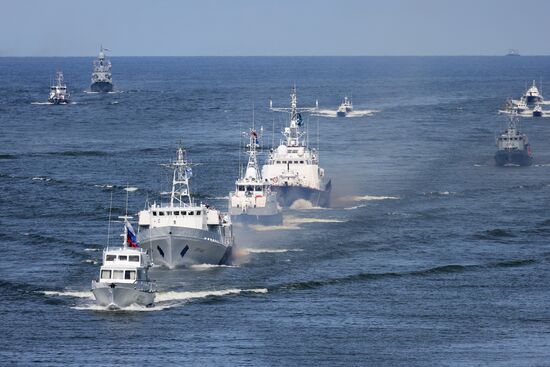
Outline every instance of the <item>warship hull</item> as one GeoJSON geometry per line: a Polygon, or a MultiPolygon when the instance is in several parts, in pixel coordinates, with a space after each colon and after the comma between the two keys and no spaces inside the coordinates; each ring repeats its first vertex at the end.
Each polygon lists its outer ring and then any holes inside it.
{"type": "Polygon", "coordinates": [[[528,154],[527,150],[500,150],[495,153],[495,161],[497,166],[514,165],[525,166],[529,166],[532,164],[533,158],[532,156],[528,154]]]}
{"type": "Polygon", "coordinates": [[[310,202],[312,206],[321,207],[330,207],[330,200],[331,184],[330,182],[326,185],[325,190],[321,190],[299,186],[272,186],[272,190],[276,191],[279,204],[283,207],[289,207],[296,201],[302,199],[310,202]]]}
{"type": "Polygon", "coordinates": [[[112,92],[114,87],[112,83],[106,82],[95,82],[91,84],[91,88],[90,86],[92,92],[112,92]]]}
{"type": "Polygon", "coordinates": [[[231,259],[232,247],[224,244],[222,238],[218,232],[181,227],[170,226],[150,229],[141,229],[138,235],[138,239],[143,247],[149,249],[152,256],[154,265],[166,267],[172,269],[178,267],[183,267],[200,264],[224,265],[229,263],[231,259]]]}
{"type": "Polygon", "coordinates": [[[98,305],[111,309],[122,309],[132,305],[147,306],[151,306],[154,304],[155,292],[147,292],[142,290],[134,289],[131,284],[120,284],[94,283],[92,291],[98,305]]]}

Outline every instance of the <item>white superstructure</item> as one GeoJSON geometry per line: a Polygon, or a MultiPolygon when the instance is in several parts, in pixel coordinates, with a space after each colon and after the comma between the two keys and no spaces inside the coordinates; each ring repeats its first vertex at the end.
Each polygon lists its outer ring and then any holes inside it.
{"type": "Polygon", "coordinates": [[[260,146],[259,141],[262,135],[253,128],[248,132],[248,141],[247,148],[248,160],[245,171],[235,183],[235,191],[229,193],[229,212],[233,222],[268,224],[282,224],[282,219],[281,210],[277,202],[277,194],[271,189],[271,185],[268,180],[263,180],[257,160],[257,150],[260,146]]]}
{"type": "Polygon", "coordinates": [[[151,249],[155,265],[163,265],[171,268],[196,264],[221,264],[229,262],[233,243],[232,226],[228,215],[203,203],[195,203],[191,196],[189,182],[192,172],[191,164],[187,161],[186,152],[183,148],[178,147],[176,160],[166,166],[173,169],[172,189],[169,203],[151,203],[148,208],[139,212],[139,240],[143,245],[151,249]]]}
{"type": "Polygon", "coordinates": [[[66,104],[70,102],[69,98],[70,96],[67,90],[66,83],[65,85],[63,74],[60,70],[56,74],[56,84],[50,87],[50,92],[48,100],[50,103],[57,104],[66,104]]]}
{"type": "Polygon", "coordinates": [[[273,189],[277,191],[279,203],[283,206],[291,206],[296,200],[301,199],[309,201],[316,206],[329,206],[331,182],[326,183],[324,170],[319,165],[319,151],[308,147],[306,133],[302,132],[303,120],[300,112],[314,111],[319,108],[297,108],[297,100],[296,87],[294,86],[291,93],[291,108],[273,108],[270,102],[270,107],[272,111],[286,112],[290,114],[289,124],[284,129],[282,133],[284,137],[277,148],[272,148],[268,157],[262,169],[262,177],[270,182],[273,189]]]}
{"type": "Polygon", "coordinates": [[[97,303],[102,306],[112,309],[118,309],[127,307],[131,305],[149,306],[153,305],[156,291],[156,286],[155,282],[149,279],[148,271],[152,264],[150,257],[146,250],[133,243],[133,247],[129,247],[128,236],[131,225],[126,220],[130,218],[126,216],[122,217],[125,221],[124,242],[122,247],[108,247],[104,250],[102,258],[103,261],[100,270],[99,280],[92,280],[92,291],[97,303]]]}

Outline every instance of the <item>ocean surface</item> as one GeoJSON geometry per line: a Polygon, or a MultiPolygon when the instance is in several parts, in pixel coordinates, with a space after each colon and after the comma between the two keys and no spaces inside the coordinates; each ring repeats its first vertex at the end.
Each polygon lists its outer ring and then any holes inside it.
{"type": "MultiPolygon", "coordinates": [[[[266,57],[112,58],[116,93],[88,94],[92,58],[0,58],[0,364],[5,365],[101,365],[326,366],[550,366],[550,118],[521,118],[521,128],[531,140],[535,160],[531,167],[494,167],[495,135],[506,127],[507,119],[497,111],[509,97],[518,98],[533,79],[550,82],[550,57],[266,57]],[[134,214],[168,188],[170,173],[160,166],[174,157],[177,144],[182,142],[195,166],[191,189],[198,200],[222,209],[238,175],[240,134],[254,123],[264,127],[264,144],[278,143],[287,117],[268,111],[270,97],[274,106],[288,107],[291,85],[297,84],[299,106],[313,106],[318,99],[321,110],[335,110],[345,95],[352,96],[357,116],[337,119],[328,114],[305,117],[310,144],[320,149],[321,164],[333,183],[333,206],[326,210],[302,204],[286,211],[283,226],[240,229],[234,266],[198,266],[178,270],[152,269],[160,289],[155,307],[112,312],[93,305],[90,282],[98,276],[101,251],[106,246],[110,197],[113,192],[113,216],[124,214],[128,186],[128,212],[134,214]],[[74,103],[57,107],[45,104],[56,69],[62,70],[74,103]]],[[[120,222],[112,222],[111,243],[119,240],[120,222]]]]}

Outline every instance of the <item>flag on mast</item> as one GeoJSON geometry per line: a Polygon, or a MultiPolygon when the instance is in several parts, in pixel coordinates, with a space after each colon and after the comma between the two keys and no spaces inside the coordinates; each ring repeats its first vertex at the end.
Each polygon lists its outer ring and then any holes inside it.
{"type": "Polygon", "coordinates": [[[137,241],[137,237],[133,228],[130,222],[126,219],[125,221],[126,235],[126,239],[128,246],[134,248],[138,248],[139,246],[139,242],[137,241]]]}

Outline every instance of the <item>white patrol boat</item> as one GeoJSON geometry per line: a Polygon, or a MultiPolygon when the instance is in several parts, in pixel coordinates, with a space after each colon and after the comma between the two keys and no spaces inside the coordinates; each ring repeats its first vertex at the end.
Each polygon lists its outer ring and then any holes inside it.
{"type": "Polygon", "coordinates": [[[543,102],[543,97],[539,91],[537,87],[534,79],[533,82],[532,86],[527,89],[522,98],[528,104],[533,104],[543,102]]]}
{"type": "Polygon", "coordinates": [[[109,92],[113,91],[114,86],[113,84],[111,70],[112,66],[110,61],[106,59],[104,51],[107,51],[102,46],[99,53],[97,59],[93,63],[93,70],[91,80],[91,92],[109,92]]]}
{"type": "Polygon", "coordinates": [[[125,229],[123,246],[114,248],[107,247],[103,253],[103,263],[100,269],[100,275],[99,280],[92,280],[92,291],[97,303],[101,306],[111,309],[121,309],[133,305],[148,306],[152,306],[154,302],[156,290],[156,282],[149,280],[148,271],[152,264],[149,254],[142,248],[140,248],[136,240],[131,224],[127,221],[130,217],[119,217],[125,220],[125,229]]]}
{"type": "Polygon", "coordinates": [[[509,126],[504,132],[496,138],[496,144],[498,149],[494,156],[497,166],[513,165],[526,166],[531,165],[533,160],[531,147],[528,140],[527,136],[518,130],[518,119],[516,113],[509,116],[509,126]]]}
{"type": "Polygon", "coordinates": [[[59,70],[56,74],[56,84],[50,87],[50,92],[49,97],[47,101],[53,104],[68,104],[70,101],[69,97],[71,97],[67,91],[67,87],[64,81],[63,73],[59,70]]]}
{"type": "Polygon", "coordinates": [[[229,193],[229,213],[234,223],[273,225],[277,225],[282,224],[282,216],[281,209],[277,201],[277,196],[276,192],[272,191],[271,186],[268,180],[263,181],[257,160],[257,151],[260,137],[254,128],[249,131],[249,142],[246,147],[248,148],[247,153],[249,157],[245,172],[241,174],[235,185],[235,191],[229,193]]]}
{"type": "Polygon", "coordinates": [[[278,202],[285,207],[289,207],[297,200],[301,199],[309,201],[314,206],[328,207],[330,203],[331,181],[325,182],[324,171],[319,165],[319,152],[315,149],[310,149],[306,142],[305,133],[301,131],[303,121],[300,112],[308,112],[317,110],[319,108],[297,108],[297,102],[296,87],[294,86],[291,93],[291,108],[273,108],[270,100],[270,109],[277,112],[286,112],[290,114],[289,126],[285,127],[283,133],[284,139],[277,148],[272,148],[268,157],[262,169],[262,177],[270,182],[273,190],[277,192],[278,202]]]}
{"type": "Polygon", "coordinates": [[[346,117],[348,113],[352,112],[353,110],[353,105],[351,100],[350,98],[349,100],[347,96],[345,96],[343,101],[339,107],[337,111],[337,116],[340,117],[346,117]]]}
{"type": "Polygon", "coordinates": [[[171,163],[165,166],[173,169],[172,189],[170,193],[170,203],[153,203],[146,209],[139,212],[139,229],[138,238],[144,247],[150,248],[155,265],[161,265],[171,269],[180,266],[187,266],[195,264],[211,264],[220,265],[230,263],[233,241],[232,227],[229,215],[223,213],[202,203],[198,204],[192,200],[189,185],[189,180],[192,175],[191,164],[187,162],[186,151],[180,146],[177,150],[177,159],[171,163]]]}

